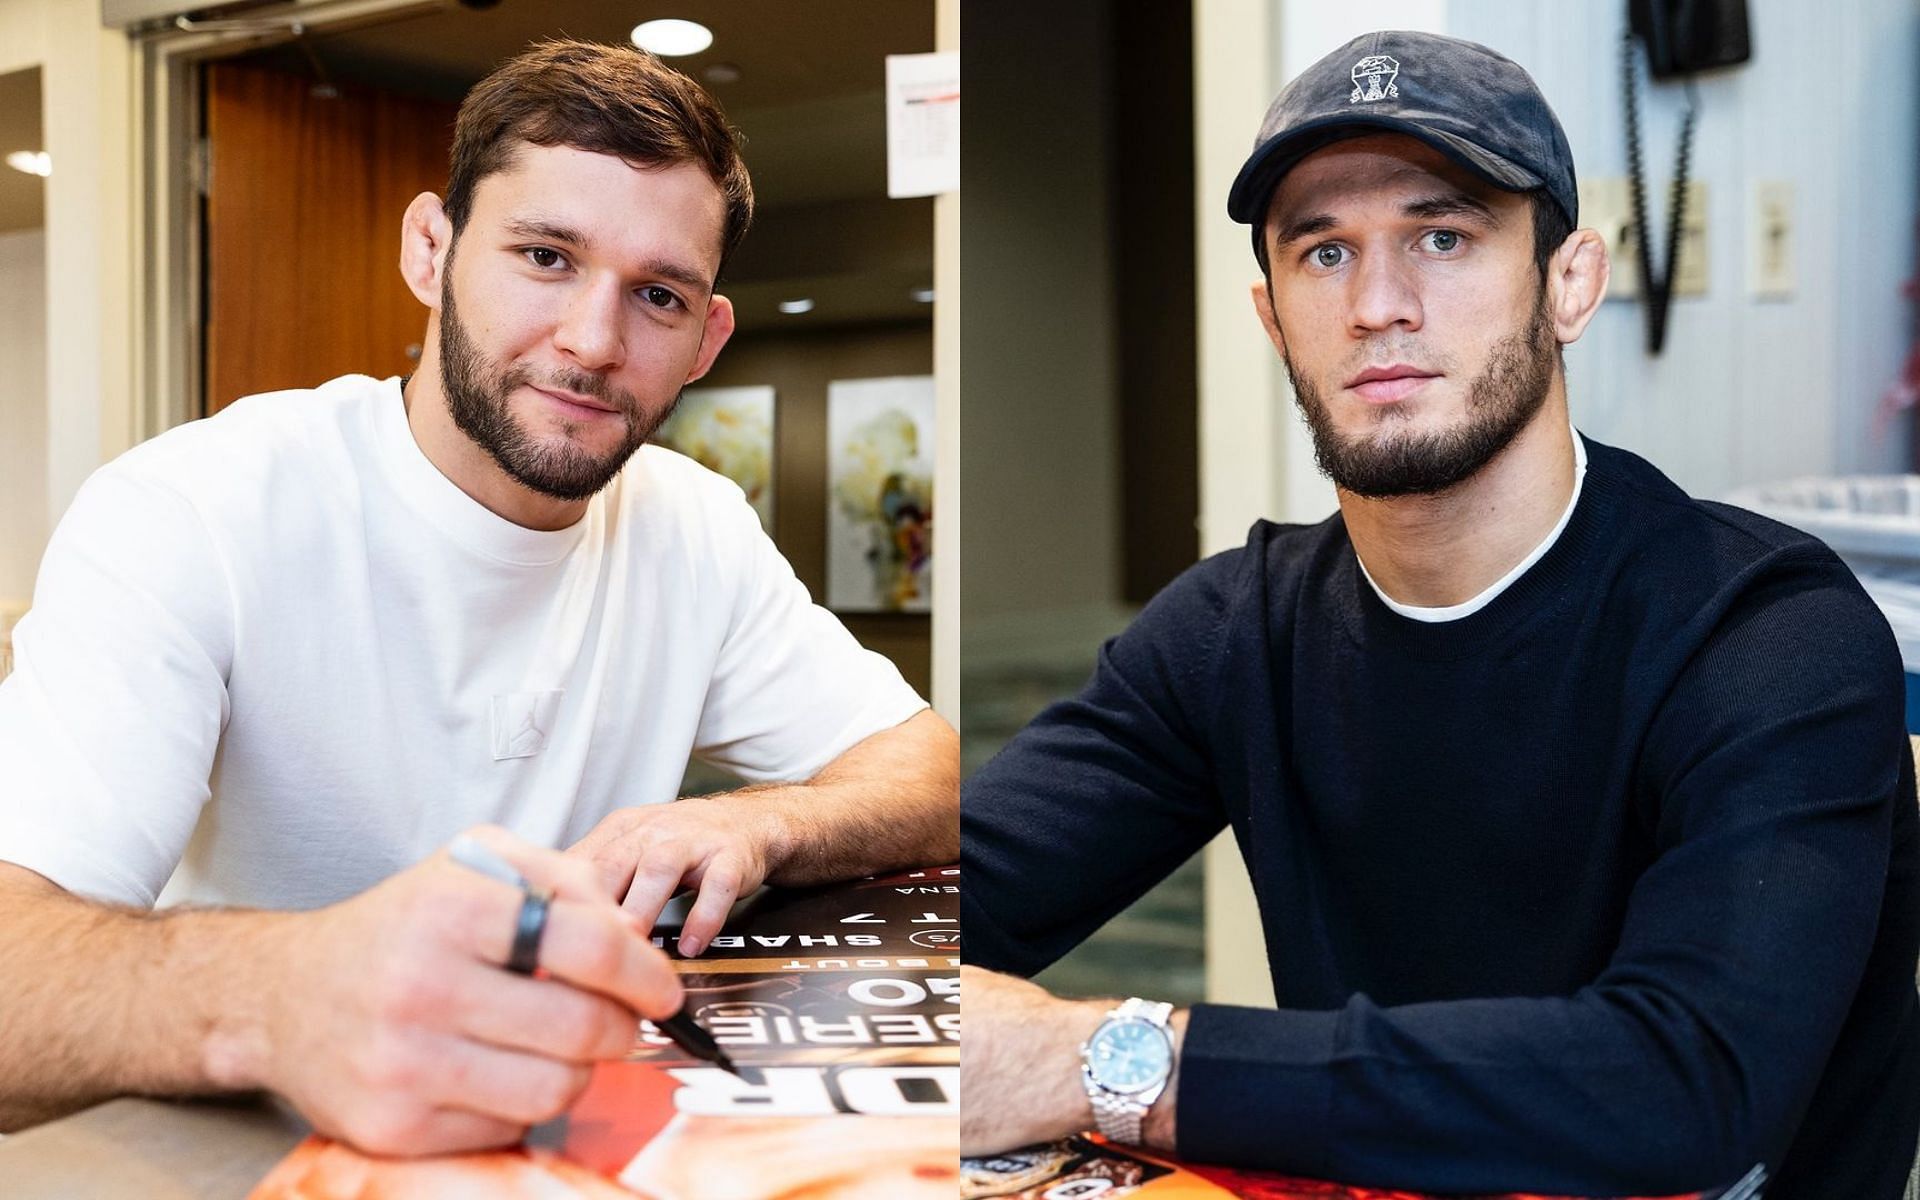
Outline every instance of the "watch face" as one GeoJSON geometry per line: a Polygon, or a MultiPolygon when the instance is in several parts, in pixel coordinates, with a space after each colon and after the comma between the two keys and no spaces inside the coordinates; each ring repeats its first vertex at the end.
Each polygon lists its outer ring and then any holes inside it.
{"type": "Polygon", "coordinates": [[[1171,1047],[1166,1035],[1154,1024],[1141,1020],[1109,1022],[1098,1030],[1089,1044],[1087,1055],[1090,1072],[1096,1082],[1109,1091],[1128,1094],[1146,1090],[1166,1079],[1171,1067],[1171,1047]]]}

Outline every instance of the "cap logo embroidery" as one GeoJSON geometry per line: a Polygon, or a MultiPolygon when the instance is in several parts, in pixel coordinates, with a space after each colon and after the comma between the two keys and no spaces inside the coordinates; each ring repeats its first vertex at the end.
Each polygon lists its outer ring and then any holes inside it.
{"type": "Polygon", "coordinates": [[[1371,102],[1398,98],[1399,94],[1395,83],[1399,67],[1397,60],[1387,55],[1372,55],[1362,59],[1352,68],[1351,77],[1355,85],[1349,97],[1349,103],[1371,102]]]}

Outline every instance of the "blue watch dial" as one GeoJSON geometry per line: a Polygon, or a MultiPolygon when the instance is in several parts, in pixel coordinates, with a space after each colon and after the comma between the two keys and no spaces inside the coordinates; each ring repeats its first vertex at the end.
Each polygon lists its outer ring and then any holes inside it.
{"type": "Polygon", "coordinates": [[[1171,1051],[1168,1039],[1158,1027],[1146,1021],[1123,1021],[1106,1025],[1097,1032],[1089,1047],[1089,1065],[1095,1081],[1110,1091],[1128,1093],[1143,1091],[1164,1079],[1170,1071],[1171,1051]]]}

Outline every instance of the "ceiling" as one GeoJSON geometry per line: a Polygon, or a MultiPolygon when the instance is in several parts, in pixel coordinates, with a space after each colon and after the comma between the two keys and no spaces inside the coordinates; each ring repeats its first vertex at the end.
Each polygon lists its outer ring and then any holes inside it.
{"type": "Polygon", "coordinates": [[[931,318],[930,307],[910,294],[932,283],[932,200],[886,198],[884,57],[934,49],[934,0],[647,0],[502,0],[493,8],[475,10],[450,2],[442,9],[377,25],[307,35],[305,47],[287,43],[250,58],[345,87],[374,87],[456,100],[496,64],[543,36],[623,43],[639,21],[668,16],[696,20],[714,31],[714,44],[701,54],[667,60],[703,83],[742,133],[758,206],[755,225],[731,266],[722,289],[733,297],[743,331],[931,318]],[[802,296],[816,300],[814,311],[797,317],[778,313],[777,302],[802,296]],[[738,69],[735,81],[709,80],[705,72],[717,63],[738,69]]]}
{"type": "MultiPolygon", "coordinates": [[[[36,67],[0,75],[0,157],[17,150],[40,150],[44,148],[42,131],[40,69],[36,67]]],[[[0,233],[41,227],[44,223],[44,182],[40,177],[20,172],[0,163],[0,233]]]]}

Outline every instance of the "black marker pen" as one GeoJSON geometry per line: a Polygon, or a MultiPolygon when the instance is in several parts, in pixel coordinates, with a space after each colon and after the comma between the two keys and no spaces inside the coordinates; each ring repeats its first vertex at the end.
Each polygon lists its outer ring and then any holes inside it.
{"type": "MultiPolygon", "coordinates": [[[[709,1032],[702,1027],[683,1008],[671,1016],[653,1024],[676,1045],[697,1059],[712,1063],[745,1081],[744,1076],[709,1032]]],[[[495,880],[526,890],[529,885],[513,866],[485,844],[467,834],[454,838],[449,847],[449,856],[459,864],[495,880]]]]}

